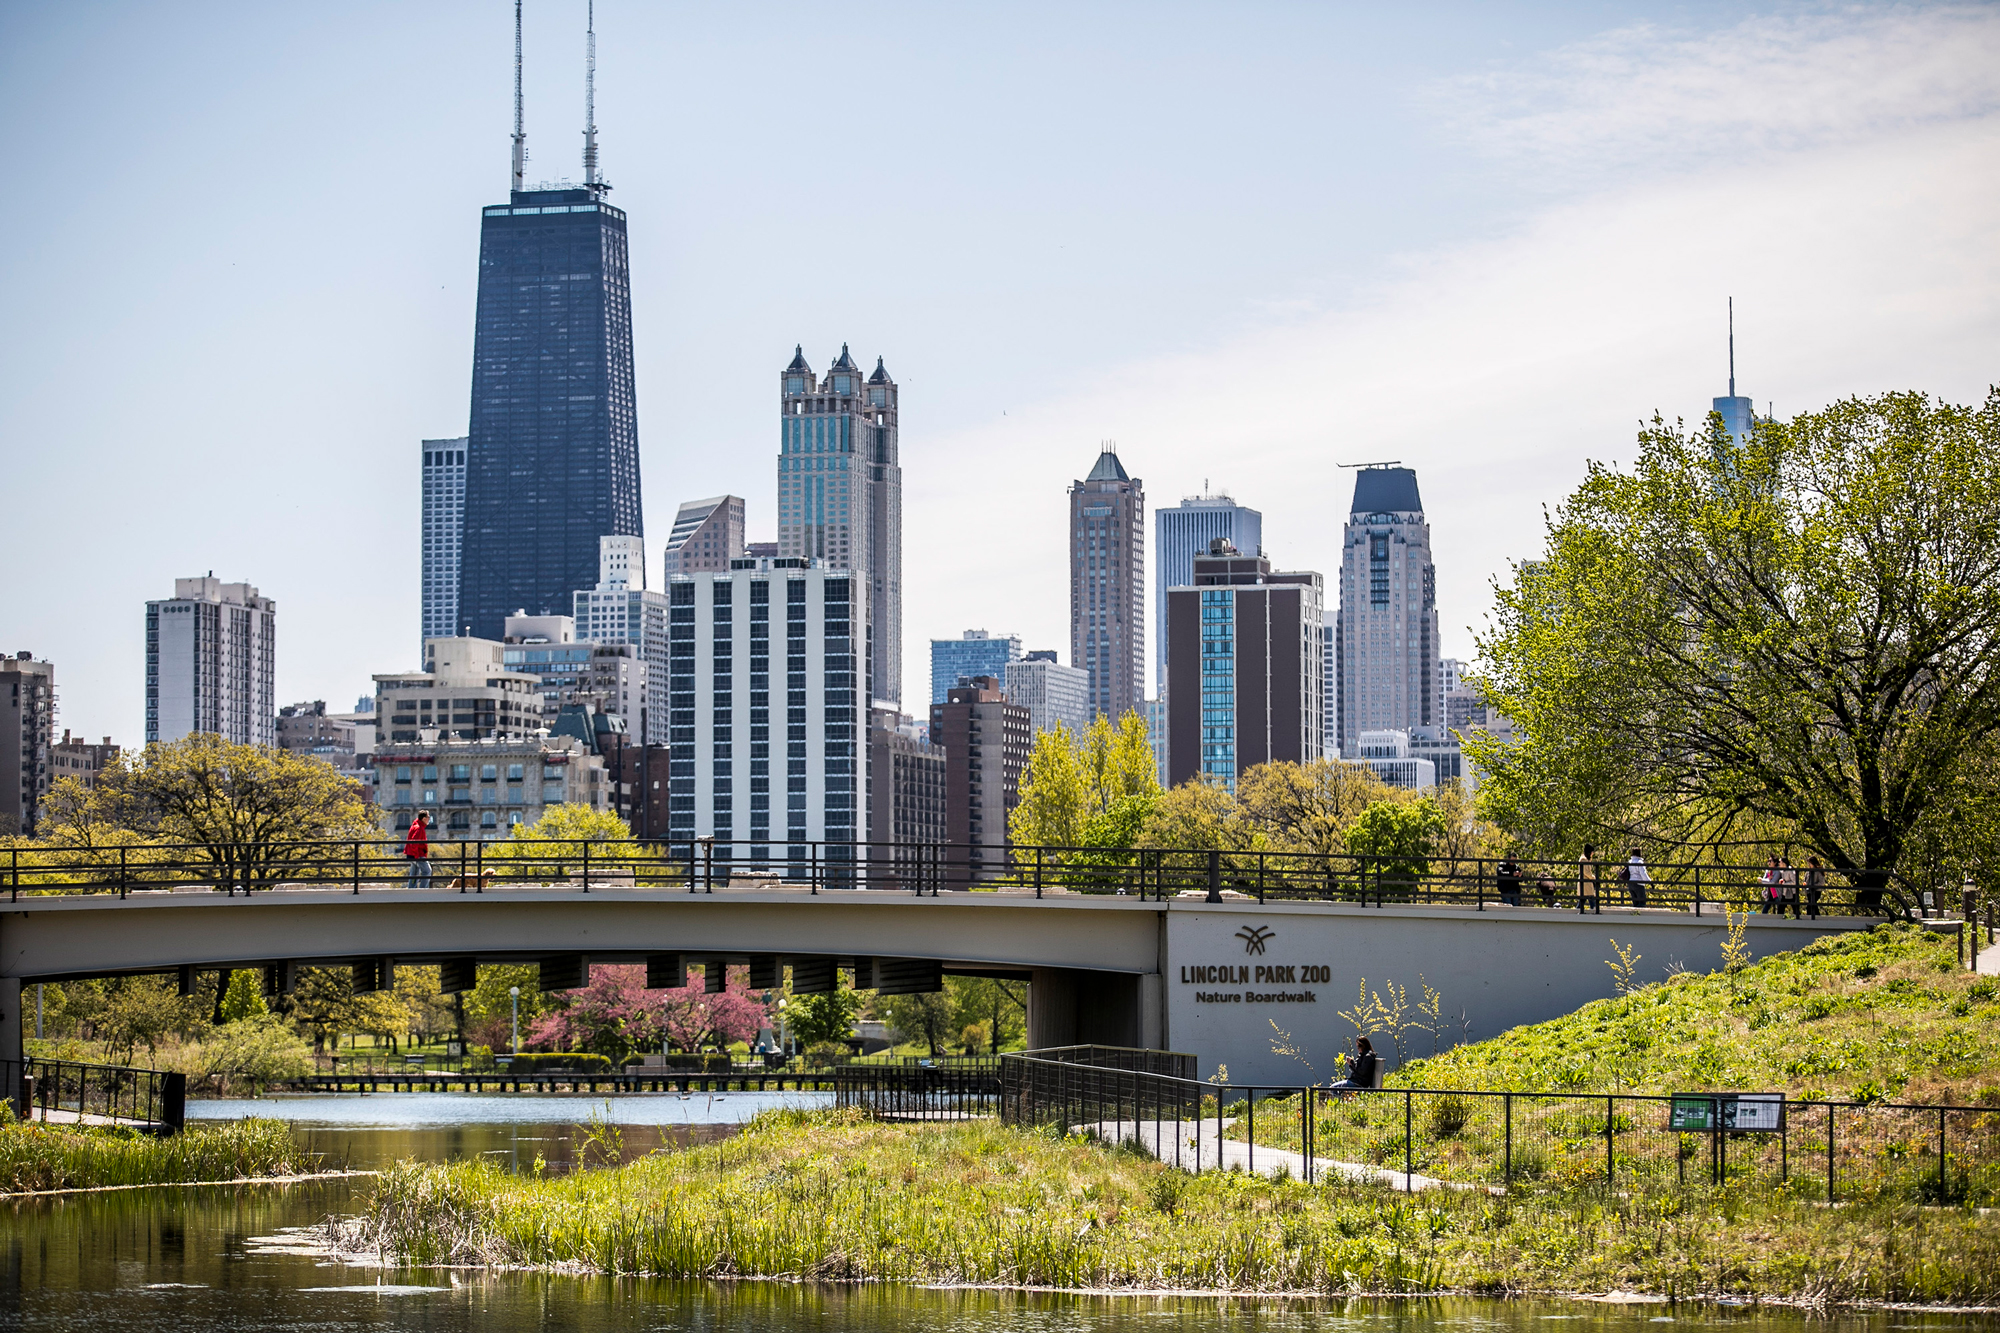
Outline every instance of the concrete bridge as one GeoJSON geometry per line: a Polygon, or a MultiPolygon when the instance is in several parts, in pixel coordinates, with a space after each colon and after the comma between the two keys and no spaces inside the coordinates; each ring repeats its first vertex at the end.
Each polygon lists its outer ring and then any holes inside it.
{"type": "MultiPolygon", "coordinates": [[[[1030,981],[1028,1029],[1032,1047],[1090,1042],[1194,1051],[1204,1078],[1225,1062],[1234,1084],[1334,1078],[1354,1030],[1337,1012],[1354,1004],[1357,988],[1408,987],[1413,1009],[1423,983],[1438,991],[1451,1028],[1440,1044],[1490,1037],[1511,1026],[1558,1016],[1613,992],[1613,939],[1638,953],[1637,979],[1658,980],[1672,964],[1700,971],[1719,967],[1728,922],[1714,903],[1699,917],[1688,910],[1612,908],[1588,915],[1541,907],[1376,905],[1189,895],[1158,900],[1057,890],[907,894],[873,890],[734,888],[691,894],[684,889],[562,885],[493,887],[480,894],[447,889],[292,887],[230,897],[205,888],[28,897],[0,906],[0,1060],[21,1056],[24,985],[75,978],[303,964],[443,963],[465,980],[472,962],[542,962],[557,979],[587,962],[647,962],[657,978],[711,959],[750,963],[768,979],[780,963],[793,966],[795,980],[857,963],[891,989],[934,989],[939,972],[1002,975],[1030,981]],[[1310,1066],[1271,1049],[1278,1028],[1306,1050],[1310,1066]]],[[[1753,957],[1796,948],[1822,933],[1871,927],[1869,917],[1795,921],[1753,916],[1744,934],[1753,957]]]]}

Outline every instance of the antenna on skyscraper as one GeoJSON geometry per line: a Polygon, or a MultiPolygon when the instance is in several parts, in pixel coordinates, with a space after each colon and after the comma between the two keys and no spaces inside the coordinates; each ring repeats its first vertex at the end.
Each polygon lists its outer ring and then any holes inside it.
{"type": "Polygon", "coordinates": [[[516,23],[514,71],[514,123],[512,155],[512,190],[521,192],[524,188],[525,144],[522,85],[522,0],[516,0],[516,23]]]}
{"type": "Polygon", "coordinates": [[[598,184],[598,157],[594,121],[594,77],[595,67],[594,0],[590,0],[587,11],[586,125],[584,131],[583,165],[585,187],[590,188],[598,184]]]}
{"type": "Polygon", "coordinates": [[[1728,299],[1728,348],[1729,370],[1729,396],[1733,398],[1736,394],[1734,363],[1733,316],[1733,296],[1728,299]]]}
{"type": "Polygon", "coordinates": [[[1347,464],[1337,464],[1337,468],[1348,469],[1359,469],[1363,470],[1394,467],[1401,465],[1401,460],[1391,460],[1382,462],[1347,464]]]}

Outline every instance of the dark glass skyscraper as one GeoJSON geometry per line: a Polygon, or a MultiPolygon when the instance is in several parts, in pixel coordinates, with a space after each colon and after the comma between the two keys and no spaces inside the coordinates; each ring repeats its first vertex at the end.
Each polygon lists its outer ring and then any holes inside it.
{"type": "Polygon", "coordinates": [[[625,214],[605,201],[601,183],[579,188],[513,190],[509,203],[483,210],[458,617],[460,632],[499,640],[504,616],[516,612],[568,614],[574,591],[597,585],[600,536],[642,534],[625,214]]]}

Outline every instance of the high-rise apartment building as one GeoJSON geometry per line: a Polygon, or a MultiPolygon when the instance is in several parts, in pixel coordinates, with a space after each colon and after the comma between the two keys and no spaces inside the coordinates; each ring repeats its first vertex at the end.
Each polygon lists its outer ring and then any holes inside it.
{"type": "MultiPolygon", "coordinates": [[[[62,739],[50,748],[50,786],[65,779],[73,780],[86,789],[96,786],[103,770],[120,756],[121,748],[105,736],[100,744],[89,743],[79,738],[72,739],[70,732],[65,728],[62,739]]],[[[4,674],[0,674],[0,694],[7,693],[4,674]]],[[[0,724],[0,735],[5,733],[4,724],[0,724]]],[[[0,778],[0,786],[4,786],[4,778],[0,778]]]]}
{"type": "Polygon", "coordinates": [[[862,639],[864,706],[873,699],[896,705],[901,699],[902,591],[902,504],[898,427],[898,389],[880,359],[865,379],[843,343],[842,352],[823,378],[816,376],[798,349],[780,379],[781,430],[778,463],[778,557],[821,561],[828,567],[858,570],[867,585],[863,601],[868,617],[862,639]]]}
{"type": "Polygon", "coordinates": [[[1335,649],[1339,672],[1338,731],[1340,757],[1355,758],[1362,731],[1401,731],[1409,734],[1441,724],[1439,628],[1430,534],[1413,469],[1377,465],[1358,470],[1350,514],[1344,530],[1335,649]]]}
{"type": "Polygon", "coordinates": [[[450,637],[426,642],[426,670],[419,672],[375,674],[378,735],[390,745],[527,739],[547,729],[539,677],[506,667],[502,642],[474,638],[450,637]]]}
{"type": "Polygon", "coordinates": [[[1054,650],[1039,650],[1006,664],[1001,678],[1007,700],[1029,710],[1031,736],[1063,726],[1078,738],[1087,730],[1093,716],[1089,708],[1089,673],[1060,664],[1054,650]]]}
{"type": "Polygon", "coordinates": [[[594,126],[586,130],[585,179],[581,188],[525,188],[517,65],[515,168],[509,202],[483,209],[459,596],[453,632],[497,640],[508,613],[563,611],[574,593],[595,581],[599,538],[607,534],[643,536],[634,379],[626,214],[606,200],[609,187],[597,174],[594,126]]]}
{"type": "Polygon", "coordinates": [[[1322,581],[1318,572],[1277,572],[1263,555],[1245,555],[1218,538],[1208,553],[1192,561],[1192,586],[1170,589],[1169,673],[1167,695],[1170,776],[1174,785],[1197,776],[1233,789],[1239,776],[1260,763],[1285,761],[1307,764],[1323,756],[1322,581]]]}
{"type": "Polygon", "coordinates": [[[423,641],[458,634],[459,584],[464,522],[467,438],[422,440],[421,459],[422,512],[421,517],[421,630],[419,658],[423,641]]]}
{"type": "Polygon", "coordinates": [[[352,772],[358,768],[357,749],[357,724],[350,716],[328,712],[323,699],[280,707],[275,725],[277,746],[290,753],[321,758],[337,769],[352,772]]]}
{"type": "Polygon", "coordinates": [[[871,719],[867,765],[868,785],[868,883],[875,888],[897,888],[924,882],[934,855],[924,849],[945,842],[949,834],[946,814],[948,763],[945,750],[928,742],[908,715],[884,709],[873,709],[871,719]]]}
{"type": "MultiPolygon", "coordinates": [[[[783,864],[788,876],[802,878],[809,872],[813,842],[852,843],[863,836],[866,797],[864,765],[866,702],[861,693],[861,637],[867,623],[867,583],[853,572],[798,558],[745,559],[725,574],[676,575],[669,578],[671,668],[669,704],[670,788],[667,836],[676,840],[704,836],[740,844],[733,854],[760,867],[783,864]]],[[[834,879],[854,877],[851,849],[827,848],[822,855],[834,879]]]]}
{"type": "Polygon", "coordinates": [[[146,603],[146,743],[177,741],[192,733],[213,733],[236,743],[275,744],[275,602],[247,583],[225,583],[212,576],[175,580],[175,597],[146,603]]]}
{"type": "Polygon", "coordinates": [[[982,629],[968,629],[957,639],[931,639],[931,704],[946,702],[948,690],[958,686],[962,679],[982,675],[1004,678],[1008,664],[1020,660],[1022,653],[1022,641],[1019,635],[992,635],[982,629]]]}
{"type": "Polygon", "coordinates": [[[664,574],[681,573],[726,572],[732,560],[743,556],[745,543],[745,501],[740,497],[727,495],[683,503],[678,510],[673,528],[669,535],[664,558],[664,574]]]}
{"type": "Polygon", "coordinates": [[[1163,687],[1167,677],[1167,589],[1192,585],[1192,559],[1207,553],[1213,540],[1223,539],[1240,551],[1255,555],[1262,551],[1261,512],[1239,505],[1226,493],[1210,493],[1205,484],[1203,495],[1185,497],[1177,507],[1156,509],[1154,546],[1156,642],[1155,679],[1163,687]]]}
{"type": "Polygon", "coordinates": [[[35,660],[29,651],[20,651],[14,657],[0,658],[0,833],[33,835],[37,830],[40,803],[54,782],[51,753],[57,701],[52,663],[35,660]]]}
{"type": "Polygon", "coordinates": [[[961,850],[952,853],[945,883],[961,886],[1000,873],[1007,866],[1008,821],[1019,800],[1019,783],[1033,745],[1028,709],[1007,701],[998,678],[983,675],[950,690],[946,701],[930,708],[930,742],[943,748],[946,756],[945,816],[948,842],[961,850]]]}
{"type": "Polygon", "coordinates": [[[669,688],[668,595],[647,588],[643,539],[635,536],[606,536],[600,539],[600,569],[595,588],[575,592],[572,601],[575,631],[579,640],[602,645],[629,644],[645,666],[646,698],[639,702],[644,724],[642,735],[640,713],[626,719],[634,737],[646,744],[666,744],[665,708],[656,701],[665,700],[669,688]]]}
{"type": "Polygon", "coordinates": [[[1127,475],[1115,452],[1107,445],[1087,477],[1072,484],[1069,492],[1072,581],[1071,662],[1090,672],[1090,711],[1117,720],[1143,703],[1145,646],[1144,603],[1145,521],[1143,483],[1127,475]]]}

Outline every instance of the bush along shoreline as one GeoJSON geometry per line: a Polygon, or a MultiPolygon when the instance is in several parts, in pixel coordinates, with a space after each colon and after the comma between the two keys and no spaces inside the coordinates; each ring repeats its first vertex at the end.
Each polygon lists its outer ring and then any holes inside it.
{"type": "Polygon", "coordinates": [[[305,1151],[284,1122],[265,1119],[193,1125],[172,1136],[155,1137],[124,1129],[0,1122],[0,1196],[67,1190],[171,1184],[214,1183],[309,1174],[320,1168],[316,1156],[305,1151]]]}
{"type": "Polygon", "coordinates": [[[1973,1211],[1881,1201],[1829,1209],[1779,1191],[1577,1189],[1543,1192],[1434,1191],[1413,1197],[1381,1186],[1269,1179],[1232,1172],[1187,1176],[1126,1148],[983,1121],[922,1125],[874,1123],[851,1111],[771,1111],[732,1139],[556,1177],[509,1175],[489,1163],[401,1164],[380,1177],[361,1217],[328,1223],[335,1249],[420,1266],[522,1267],[625,1275],[1259,1293],[1578,1293],[1624,1290],[1680,1299],[1764,1297],[1809,1303],[1884,1302],[1982,1304],[2000,1300],[2000,1220],[1973,1211]]]}

